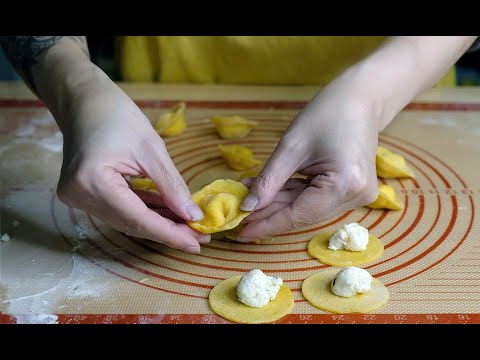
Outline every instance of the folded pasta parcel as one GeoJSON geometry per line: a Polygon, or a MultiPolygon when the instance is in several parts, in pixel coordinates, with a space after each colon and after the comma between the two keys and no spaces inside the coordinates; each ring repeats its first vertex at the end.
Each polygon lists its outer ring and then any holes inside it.
{"type": "Polygon", "coordinates": [[[392,186],[384,184],[379,185],[379,193],[377,199],[372,203],[365,206],[373,209],[381,209],[400,210],[404,208],[404,205],[401,200],[397,198],[395,190],[392,186]]]}
{"type": "Polygon", "coordinates": [[[205,234],[215,233],[226,230],[232,229],[238,226],[243,219],[251,213],[240,209],[240,206],[247,195],[249,190],[246,186],[239,182],[229,179],[219,179],[204,187],[200,190],[192,195],[193,199],[204,213],[204,218],[200,221],[192,222],[188,222],[189,226],[198,231],[205,234]]]}
{"type": "Polygon", "coordinates": [[[242,138],[248,135],[253,128],[258,126],[257,122],[238,116],[215,116],[210,118],[210,122],[214,125],[220,137],[226,139],[242,138]]]}
{"type": "Polygon", "coordinates": [[[167,113],[163,115],[158,119],[154,125],[155,129],[159,135],[167,137],[180,135],[185,131],[186,127],[185,113],[186,105],[185,103],[181,102],[172,107],[167,113]]]}
{"type": "Polygon", "coordinates": [[[376,155],[376,171],[378,176],[384,178],[414,178],[415,176],[414,172],[407,164],[404,157],[399,154],[393,152],[381,146],[377,146],[376,155]]]}
{"type": "Polygon", "coordinates": [[[245,170],[253,168],[261,163],[259,160],[255,159],[253,151],[249,148],[241,145],[218,145],[219,148],[227,165],[232,169],[237,170],[245,170]]]}

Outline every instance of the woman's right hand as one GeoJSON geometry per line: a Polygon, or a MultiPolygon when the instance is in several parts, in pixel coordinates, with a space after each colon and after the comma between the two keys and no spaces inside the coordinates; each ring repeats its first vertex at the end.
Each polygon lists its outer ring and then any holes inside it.
{"type": "Polygon", "coordinates": [[[203,218],[203,213],[194,202],[188,187],[169,156],[164,142],[155,131],[147,118],[131,99],[99,69],[95,68],[95,75],[89,80],[77,85],[63,106],[60,114],[64,141],[64,158],[57,193],[59,198],[68,205],[88,212],[122,232],[132,236],[149,239],[186,252],[200,253],[200,244],[210,242],[210,235],[201,234],[187,225],[185,221],[195,221],[203,218]],[[132,191],[124,176],[146,175],[156,183],[158,193],[136,192],[132,191]]]}

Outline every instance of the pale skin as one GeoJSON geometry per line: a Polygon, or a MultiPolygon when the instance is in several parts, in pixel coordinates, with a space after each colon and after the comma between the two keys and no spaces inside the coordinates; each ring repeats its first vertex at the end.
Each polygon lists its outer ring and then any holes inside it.
{"type": "MultiPolygon", "coordinates": [[[[1,41],[9,57],[28,84],[46,104],[54,116],[64,136],[64,157],[57,193],[60,199],[71,206],[88,212],[128,235],[149,239],[186,252],[200,253],[200,244],[210,242],[210,236],[198,233],[187,225],[184,221],[199,220],[204,216],[192,200],[190,191],[169,156],[163,141],[134,102],[97,67],[90,61],[85,39],[81,37],[56,37],[47,41],[22,42],[5,36],[1,41]],[[123,176],[141,174],[151,177],[159,190],[159,195],[132,191],[123,176]],[[36,51],[25,52],[29,46],[36,51]]],[[[379,134],[415,96],[434,85],[468,49],[477,37],[397,37],[389,39],[372,54],[347,70],[316,95],[292,122],[260,175],[247,181],[251,192],[241,207],[245,210],[254,212],[244,220],[249,224],[239,234],[238,241],[247,242],[323,221],[348,210],[374,202],[378,193],[374,156],[379,134]],[[308,175],[308,180],[288,180],[296,172],[308,175]]]]}

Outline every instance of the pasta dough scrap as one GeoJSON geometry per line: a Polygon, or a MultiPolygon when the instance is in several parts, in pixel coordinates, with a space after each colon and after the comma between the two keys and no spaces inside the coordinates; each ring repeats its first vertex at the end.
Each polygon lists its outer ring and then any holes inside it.
{"type": "Polygon", "coordinates": [[[242,138],[248,135],[253,128],[258,126],[258,122],[254,121],[238,116],[216,116],[211,118],[210,117],[210,121],[216,128],[217,132],[221,138],[228,139],[238,138],[242,138]]]}
{"type": "Polygon", "coordinates": [[[373,209],[381,209],[400,210],[404,208],[404,204],[401,200],[397,198],[394,187],[382,183],[379,187],[379,193],[377,199],[372,203],[365,206],[373,209]]]}
{"type": "Polygon", "coordinates": [[[256,166],[262,162],[254,158],[254,152],[249,148],[244,146],[238,145],[218,145],[226,162],[229,167],[235,170],[246,170],[256,166]]]}
{"type": "Polygon", "coordinates": [[[182,102],[172,107],[170,111],[160,117],[156,122],[154,126],[155,130],[162,136],[168,137],[175,136],[182,134],[185,130],[187,125],[185,119],[185,114],[186,104],[182,102]]]}
{"type": "Polygon", "coordinates": [[[217,284],[209,293],[209,303],[213,311],[220,316],[226,319],[237,323],[250,324],[254,324],[269,323],[280,319],[290,313],[294,305],[294,298],[290,289],[284,284],[281,286],[276,298],[264,306],[260,308],[251,307],[240,302],[237,297],[237,286],[242,275],[237,275],[226,279],[217,284]]]}
{"type": "Polygon", "coordinates": [[[302,293],[306,300],[312,305],[320,309],[328,312],[341,314],[352,313],[366,313],[374,311],[385,305],[389,298],[389,293],[387,288],[377,279],[373,278],[371,288],[368,292],[355,295],[351,297],[343,297],[335,295],[331,289],[331,283],[340,269],[329,269],[313,274],[302,282],[302,293]]]}
{"type": "Polygon", "coordinates": [[[378,146],[376,152],[376,171],[378,176],[384,178],[404,178],[406,177],[411,178],[415,177],[413,170],[408,166],[403,156],[395,153],[381,146],[378,146]]]}
{"type": "Polygon", "coordinates": [[[308,245],[308,253],[312,256],[318,259],[321,263],[338,267],[349,266],[356,266],[372,262],[380,257],[384,250],[383,243],[376,237],[372,235],[369,235],[369,241],[367,247],[364,251],[351,251],[342,249],[338,250],[332,250],[328,248],[329,244],[329,238],[335,232],[324,232],[312,238],[308,245]]]}
{"type": "Polygon", "coordinates": [[[132,186],[134,190],[142,190],[156,192],[157,190],[156,186],[152,179],[151,179],[147,177],[132,177],[128,180],[132,186]]]}
{"type": "Polygon", "coordinates": [[[187,222],[191,227],[200,232],[206,234],[216,233],[222,231],[232,229],[238,226],[243,219],[252,212],[240,210],[240,206],[249,191],[247,187],[241,183],[230,179],[219,179],[204,187],[200,190],[192,195],[192,198],[204,213],[204,217],[201,221],[191,222],[187,222]]]}

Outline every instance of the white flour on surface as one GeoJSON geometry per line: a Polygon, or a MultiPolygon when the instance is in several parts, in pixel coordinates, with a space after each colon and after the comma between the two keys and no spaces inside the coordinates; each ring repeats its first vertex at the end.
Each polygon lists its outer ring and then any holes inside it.
{"type": "Polygon", "coordinates": [[[14,133],[15,137],[0,147],[0,155],[4,152],[14,147],[19,144],[36,144],[48,151],[57,153],[62,151],[63,147],[63,134],[59,131],[54,119],[50,112],[47,112],[42,116],[34,118],[24,126],[15,129],[14,133]],[[52,128],[54,132],[52,135],[52,128]]]}
{"type": "Polygon", "coordinates": [[[48,127],[52,126],[56,124],[55,120],[52,114],[48,111],[46,111],[43,115],[32,119],[30,124],[41,127],[48,127]]]}
{"type": "Polygon", "coordinates": [[[165,316],[166,315],[160,314],[154,314],[152,315],[143,315],[139,316],[138,323],[139,324],[157,324],[161,323],[161,322],[165,316]]]}
{"type": "Polygon", "coordinates": [[[439,116],[435,118],[420,118],[420,122],[425,125],[429,125],[442,127],[447,128],[452,128],[464,131],[466,131],[470,134],[475,135],[480,135],[480,127],[478,121],[472,122],[467,119],[459,120],[451,119],[453,118],[439,116]]]}
{"type": "Polygon", "coordinates": [[[16,129],[15,134],[18,137],[24,137],[33,135],[35,132],[36,127],[33,125],[26,125],[28,126],[21,127],[16,129]]]}
{"type": "Polygon", "coordinates": [[[58,324],[58,316],[51,314],[19,314],[17,315],[13,314],[13,315],[16,319],[16,323],[19,324],[58,324]]]}
{"type": "MultiPolygon", "coordinates": [[[[63,307],[56,305],[58,301],[63,299],[88,298],[97,298],[103,296],[105,292],[104,285],[98,281],[99,275],[103,270],[77,254],[73,254],[73,267],[72,271],[68,277],[60,280],[58,284],[51,288],[39,293],[14,299],[5,300],[1,303],[9,304],[4,313],[16,316],[18,321],[18,313],[25,317],[23,320],[32,318],[35,319],[38,314],[50,314],[63,307]],[[58,294],[64,294],[60,297],[58,294]]],[[[80,312],[79,308],[76,312],[80,312]]]]}
{"type": "Polygon", "coordinates": [[[454,120],[454,119],[443,117],[439,117],[437,118],[422,118],[421,117],[420,122],[427,125],[441,126],[443,127],[456,128],[460,127],[460,123],[459,122],[454,120]]]}
{"type": "Polygon", "coordinates": [[[57,131],[51,136],[44,138],[43,138],[37,143],[41,146],[47,150],[54,152],[62,152],[63,146],[63,134],[59,131],[57,131]]]}
{"type": "Polygon", "coordinates": [[[76,229],[78,235],[78,239],[81,240],[85,239],[91,236],[95,236],[96,233],[94,232],[93,228],[85,224],[83,224],[79,223],[75,225],[75,229],[76,229]]]}

